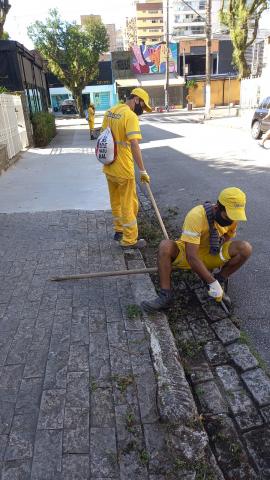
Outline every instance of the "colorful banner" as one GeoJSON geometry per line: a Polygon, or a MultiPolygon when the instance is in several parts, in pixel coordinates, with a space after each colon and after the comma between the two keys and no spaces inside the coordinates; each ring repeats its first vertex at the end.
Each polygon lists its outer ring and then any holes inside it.
{"type": "MultiPolygon", "coordinates": [[[[167,48],[166,44],[158,44],[154,45],[132,45],[132,72],[137,74],[162,73],[166,73],[166,56],[167,48]]],[[[177,43],[169,43],[169,72],[177,72],[177,43]]]]}

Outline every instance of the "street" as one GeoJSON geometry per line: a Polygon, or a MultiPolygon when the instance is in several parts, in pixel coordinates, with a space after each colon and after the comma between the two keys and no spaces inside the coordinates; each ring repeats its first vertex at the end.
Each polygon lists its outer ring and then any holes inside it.
{"type": "Polygon", "coordinates": [[[191,122],[198,116],[172,112],[168,114],[157,114],[147,117],[142,126],[143,137],[142,146],[145,165],[151,177],[151,187],[161,211],[165,216],[169,208],[177,208],[180,214],[174,219],[180,230],[185,215],[190,208],[207,200],[216,201],[219,191],[228,186],[237,186],[247,193],[247,223],[238,225],[238,238],[248,240],[253,245],[253,255],[247,264],[230,279],[229,293],[235,306],[235,310],[242,322],[242,328],[250,337],[254,346],[266,362],[270,365],[269,339],[269,309],[268,300],[270,282],[268,265],[270,248],[268,232],[270,216],[268,205],[270,165],[269,152],[259,147],[258,142],[252,139],[249,130],[222,127],[216,119],[205,124],[191,122]]]}

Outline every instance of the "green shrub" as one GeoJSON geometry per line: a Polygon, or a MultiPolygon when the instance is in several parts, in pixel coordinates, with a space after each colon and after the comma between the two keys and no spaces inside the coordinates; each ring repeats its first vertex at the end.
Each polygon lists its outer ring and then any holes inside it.
{"type": "Polygon", "coordinates": [[[31,119],[33,127],[33,131],[35,147],[40,147],[48,145],[48,144],[56,134],[55,118],[52,114],[45,112],[37,112],[32,115],[31,119]]]}

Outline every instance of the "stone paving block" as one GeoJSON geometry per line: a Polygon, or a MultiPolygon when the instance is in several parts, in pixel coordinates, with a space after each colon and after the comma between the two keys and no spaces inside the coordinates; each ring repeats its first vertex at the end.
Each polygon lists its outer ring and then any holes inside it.
{"type": "Polygon", "coordinates": [[[270,430],[269,426],[262,429],[253,430],[245,434],[244,435],[247,445],[249,452],[256,464],[260,472],[262,479],[270,478],[270,430]]]}
{"type": "Polygon", "coordinates": [[[222,384],[224,389],[229,392],[233,391],[242,390],[242,383],[239,376],[237,372],[233,367],[226,365],[225,366],[221,366],[216,368],[216,373],[218,376],[222,384]]]}
{"type": "Polygon", "coordinates": [[[91,450],[90,465],[91,477],[94,479],[106,477],[113,478],[119,478],[119,471],[117,459],[116,436],[115,428],[94,428],[94,427],[90,429],[90,452],[91,450]]]}
{"type": "Polygon", "coordinates": [[[89,407],[89,387],[90,385],[89,380],[89,376],[88,372],[69,372],[67,376],[67,383],[66,404],[67,406],[82,407],[89,407]]]}
{"type": "Polygon", "coordinates": [[[255,406],[254,402],[250,398],[247,394],[245,390],[241,390],[233,391],[231,390],[226,392],[226,398],[229,404],[234,415],[234,417],[241,430],[245,430],[251,428],[261,426],[263,422],[262,418],[255,406]]]}
{"type": "Polygon", "coordinates": [[[226,345],[235,341],[240,338],[240,330],[234,326],[234,325],[230,319],[223,319],[213,324],[212,327],[216,333],[216,334],[223,344],[226,345]]]}
{"type": "Polygon", "coordinates": [[[58,430],[37,430],[36,436],[32,468],[31,480],[50,480],[58,478],[59,474],[61,473],[62,453],[62,431],[58,430]]]}
{"type": "Polygon", "coordinates": [[[206,286],[203,286],[199,288],[194,288],[193,291],[195,294],[197,298],[201,304],[204,304],[209,302],[209,295],[206,286]]]}
{"type": "Polygon", "coordinates": [[[56,388],[64,389],[66,388],[67,378],[67,369],[69,354],[69,350],[63,350],[65,351],[49,352],[48,357],[45,375],[44,384],[44,389],[58,389],[56,388]]]}
{"type": "Polygon", "coordinates": [[[11,333],[1,332],[0,335],[0,366],[2,366],[5,364],[8,353],[12,342],[13,336],[13,334],[11,333]]]}
{"type": "Polygon", "coordinates": [[[0,461],[1,463],[4,459],[5,450],[8,442],[8,435],[0,435],[0,461]]]}
{"type": "Polygon", "coordinates": [[[6,364],[17,364],[21,363],[21,364],[26,362],[27,355],[31,344],[33,332],[31,327],[28,327],[23,329],[24,330],[19,329],[14,338],[11,344],[10,349],[8,355],[6,359],[6,364]]]}
{"type": "Polygon", "coordinates": [[[97,309],[90,309],[89,312],[89,331],[90,333],[95,332],[100,332],[106,333],[107,331],[107,323],[106,312],[105,310],[97,309]]]}
{"type": "Polygon", "coordinates": [[[234,343],[230,345],[228,345],[226,349],[234,363],[238,367],[243,371],[249,370],[254,368],[258,366],[258,362],[257,360],[250,351],[249,347],[247,345],[243,344],[234,343]]]}
{"type": "Polygon", "coordinates": [[[18,394],[16,404],[16,409],[15,407],[16,414],[38,413],[40,406],[41,398],[42,394],[43,380],[42,378],[27,378],[22,380],[18,394]]]}
{"type": "Polygon", "coordinates": [[[7,446],[5,453],[5,461],[20,460],[32,458],[33,454],[37,421],[37,415],[29,414],[22,415],[18,415],[14,416],[7,446]]]}
{"type": "Polygon", "coordinates": [[[140,425],[132,425],[126,426],[121,424],[117,426],[117,435],[118,453],[120,473],[120,480],[130,478],[136,480],[148,480],[147,465],[147,458],[142,430],[140,425]]]}
{"type": "Polygon", "coordinates": [[[44,390],[41,401],[39,417],[38,422],[38,429],[59,429],[63,428],[64,412],[65,397],[66,391],[62,389],[58,389],[54,390],[44,390]]]}
{"type": "Polygon", "coordinates": [[[116,405],[126,405],[126,404],[134,406],[134,405],[138,405],[138,399],[135,378],[131,371],[129,374],[123,375],[113,375],[112,380],[113,391],[114,403],[116,405]]]}
{"type": "Polygon", "coordinates": [[[137,388],[142,423],[152,423],[158,420],[159,416],[157,408],[157,385],[155,377],[153,371],[148,370],[143,374],[135,376],[135,380],[137,388]]]}
{"type": "Polygon", "coordinates": [[[264,406],[270,404],[270,379],[266,373],[262,369],[258,368],[253,370],[245,372],[241,376],[251,394],[259,406],[264,406]]]}
{"type": "Polygon", "coordinates": [[[261,413],[265,421],[268,423],[270,422],[270,405],[265,407],[262,407],[260,410],[261,413]]]}
{"type": "Polygon", "coordinates": [[[86,480],[90,478],[90,472],[89,455],[74,455],[70,454],[68,455],[64,455],[62,461],[62,476],[63,480],[86,480]]]}
{"type": "Polygon", "coordinates": [[[113,392],[111,384],[108,382],[103,381],[99,381],[94,388],[92,383],[91,396],[91,412],[90,423],[91,427],[113,427],[115,424],[114,412],[113,401],[113,392]]]}
{"type": "Polygon", "coordinates": [[[45,372],[48,354],[49,345],[45,343],[30,349],[27,358],[23,375],[24,378],[43,377],[45,372]]]}
{"type": "Polygon", "coordinates": [[[228,406],[224,401],[222,397],[221,393],[214,381],[207,381],[207,382],[199,384],[195,386],[195,391],[199,401],[202,413],[212,414],[228,413],[228,406]]]}
{"type": "Polygon", "coordinates": [[[213,323],[219,320],[221,320],[227,317],[227,315],[219,304],[214,300],[209,300],[207,304],[207,302],[203,304],[202,303],[202,308],[210,322],[213,323]]]}
{"type": "Polygon", "coordinates": [[[63,441],[63,449],[64,453],[70,453],[77,454],[82,453],[89,453],[89,408],[66,407],[65,410],[64,424],[63,441]]]}
{"type": "Polygon", "coordinates": [[[71,343],[79,342],[80,344],[84,344],[89,345],[89,335],[88,312],[88,306],[86,307],[75,307],[73,308],[71,328],[71,343]]]}
{"type": "Polygon", "coordinates": [[[228,359],[228,355],[221,342],[219,341],[210,341],[205,345],[204,350],[205,354],[211,365],[217,365],[227,363],[228,359]]]}
{"type": "Polygon", "coordinates": [[[220,415],[216,416],[214,415],[205,418],[205,422],[204,423],[210,439],[214,446],[216,453],[216,458],[218,458],[219,466],[224,474],[226,479],[235,480],[245,480],[250,478],[255,480],[256,477],[253,477],[254,471],[249,462],[245,449],[239,439],[237,432],[231,419],[226,415],[220,415]]]}
{"type": "MultiPolygon", "coordinates": [[[[32,461],[29,459],[25,459],[27,460],[18,460],[5,462],[3,465],[2,471],[2,475],[1,479],[4,480],[28,480],[33,477],[31,477],[31,465],[32,461]]],[[[1,473],[1,468],[0,471],[1,473]]]]}
{"type": "Polygon", "coordinates": [[[146,336],[144,332],[136,332],[132,331],[128,333],[128,340],[130,355],[132,366],[132,368],[134,375],[142,373],[149,369],[151,370],[153,369],[151,356],[150,355],[150,347],[149,340],[146,336]]]}
{"type": "Polygon", "coordinates": [[[89,367],[89,349],[88,345],[81,345],[77,343],[75,344],[71,344],[70,348],[70,352],[68,366],[68,370],[71,371],[88,371],[89,367]]]}
{"type": "Polygon", "coordinates": [[[213,380],[213,375],[211,370],[208,364],[204,359],[203,355],[199,355],[199,357],[195,359],[188,359],[186,367],[187,369],[187,374],[188,374],[190,378],[192,383],[195,384],[209,380],[213,380]]]}
{"type": "Polygon", "coordinates": [[[24,366],[22,365],[9,365],[1,367],[0,374],[0,388],[1,394],[6,393],[13,395],[17,395],[20,385],[22,378],[24,366]]]}
{"type": "Polygon", "coordinates": [[[91,380],[97,381],[101,379],[105,379],[111,377],[110,356],[107,333],[91,333],[90,339],[89,352],[89,356],[90,374],[91,380]]]}
{"type": "Polygon", "coordinates": [[[214,340],[215,336],[212,330],[209,326],[208,323],[204,317],[199,318],[194,316],[188,315],[187,318],[188,324],[193,333],[194,336],[197,342],[206,342],[210,340],[214,340]]]}
{"type": "Polygon", "coordinates": [[[9,434],[13,417],[15,409],[15,401],[13,398],[13,404],[8,398],[8,401],[4,401],[2,398],[1,389],[0,391],[0,435],[5,434],[9,434]]]}
{"type": "Polygon", "coordinates": [[[144,425],[144,430],[146,446],[145,449],[149,460],[148,467],[150,475],[165,475],[169,475],[174,467],[171,462],[172,462],[171,455],[168,455],[167,444],[167,433],[166,426],[158,423],[144,425]]]}

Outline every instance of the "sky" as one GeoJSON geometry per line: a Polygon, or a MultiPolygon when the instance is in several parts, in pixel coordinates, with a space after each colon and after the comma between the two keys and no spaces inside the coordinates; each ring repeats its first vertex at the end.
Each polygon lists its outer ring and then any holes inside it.
{"type": "Polygon", "coordinates": [[[3,29],[8,32],[12,40],[15,40],[25,45],[25,48],[32,49],[33,45],[27,34],[27,26],[37,20],[44,21],[50,8],[58,8],[62,19],[70,21],[73,20],[80,22],[80,15],[93,14],[100,14],[104,23],[114,23],[119,27],[123,26],[126,16],[132,16],[133,8],[133,0],[77,0],[73,1],[63,0],[45,0],[44,3],[40,0],[9,0],[11,6],[3,29]]]}

